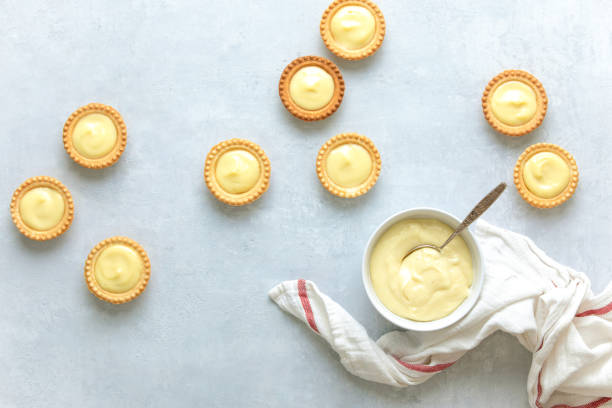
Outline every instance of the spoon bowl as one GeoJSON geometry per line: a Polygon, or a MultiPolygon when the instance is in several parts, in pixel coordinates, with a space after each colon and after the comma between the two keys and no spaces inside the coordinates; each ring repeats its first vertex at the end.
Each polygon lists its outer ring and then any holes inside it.
{"type": "Polygon", "coordinates": [[[411,254],[420,249],[429,248],[433,249],[439,252],[459,234],[485,212],[499,197],[504,191],[506,187],[506,183],[502,182],[489,193],[481,200],[455,229],[445,242],[441,245],[439,247],[433,244],[420,244],[410,249],[402,259],[403,261],[411,254]]]}
{"type": "Polygon", "coordinates": [[[435,245],[431,244],[420,244],[410,249],[402,259],[402,261],[404,260],[410,255],[416,251],[421,249],[430,248],[440,252],[443,250],[441,248],[435,245]]]}

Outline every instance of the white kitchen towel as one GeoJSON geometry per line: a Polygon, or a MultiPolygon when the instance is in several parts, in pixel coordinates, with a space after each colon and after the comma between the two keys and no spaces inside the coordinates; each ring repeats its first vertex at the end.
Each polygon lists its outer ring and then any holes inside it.
{"type": "Polygon", "coordinates": [[[533,353],[527,388],[530,405],[535,408],[568,408],[572,407],[589,408],[612,406],[612,283],[597,297],[591,292],[589,279],[583,274],[557,263],[547,256],[527,237],[479,221],[473,230],[484,254],[485,280],[481,296],[472,311],[459,322],[445,329],[423,333],[394,331],[384,335],[376,342],[371,339],[364,328],[339,305],[320,291],[313,282],[302,280],[286,281],[271,289],[269,295],[282,309],[305,322],[312,330],[325,339],[339,355],[342,363],[349,372],[364,379],[394,386],[418,385],[453,364],[465,353],[495,331],[500,330],[514,335],[523,346],[533,353]]]}

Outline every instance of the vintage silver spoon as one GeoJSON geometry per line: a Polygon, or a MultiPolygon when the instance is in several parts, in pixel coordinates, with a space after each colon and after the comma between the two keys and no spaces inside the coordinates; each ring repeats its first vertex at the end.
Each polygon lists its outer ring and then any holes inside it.
{"type": "Polygon", "coordinates": [[[444,247],[449,243],[460,233],[471,224],[491,206],[504,191],[506,187],[506,183],[502,182],[481,200],[465,218],[462,222],[442,245],[438,246],[431,244],[421,244],[416,246],[409,250],[407,254],[402,259],[402,261],[414,252],[424,248],[431,248],[441,252],[444,247]]]}

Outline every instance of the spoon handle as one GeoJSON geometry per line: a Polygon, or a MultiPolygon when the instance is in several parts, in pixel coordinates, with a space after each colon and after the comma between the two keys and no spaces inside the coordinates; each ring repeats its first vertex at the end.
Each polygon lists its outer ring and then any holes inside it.
{"type": "Polygon", "coordinates": [[[496,201],[498,197],[502,194],[506,187],[506,183],[502,182],[481,200],[465,218],[459,226],[455,230],[447,240],[440,246],[440,250],[443,248],[453,239],[466,228],[471,224],[479,217],[496,201]]]}

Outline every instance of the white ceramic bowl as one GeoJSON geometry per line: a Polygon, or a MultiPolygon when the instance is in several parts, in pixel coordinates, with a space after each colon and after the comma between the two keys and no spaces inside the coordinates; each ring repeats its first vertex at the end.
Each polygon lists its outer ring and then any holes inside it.
{"type": "Polygon", "coordinates": [[[367,294],[372,304],[380,314],[392,323],[407,330],[422,331],[431,331],[448,327],[463,318],[472,308],[478,300],[483,286],[484,274],[480,249],[474,237],[469,229],[464,230],[460,235],[468,247],[472,256],[473,274],[473,280],[469,296],[450,314],[440,319],[426,322],[415,321],[398,316],[386,308],[376,295],[370,277],[370,258],[372,250],[380,237],[389,227],[402,220],[413,218],[431,218],[436,219],[448,225],[452,228],[456,228],[462,221],[445,212],[434,208],[414,208],[397,213],[386,220],[377,228],[368,241],[363,258],[362,269],[363,283],[367,294]]]}

